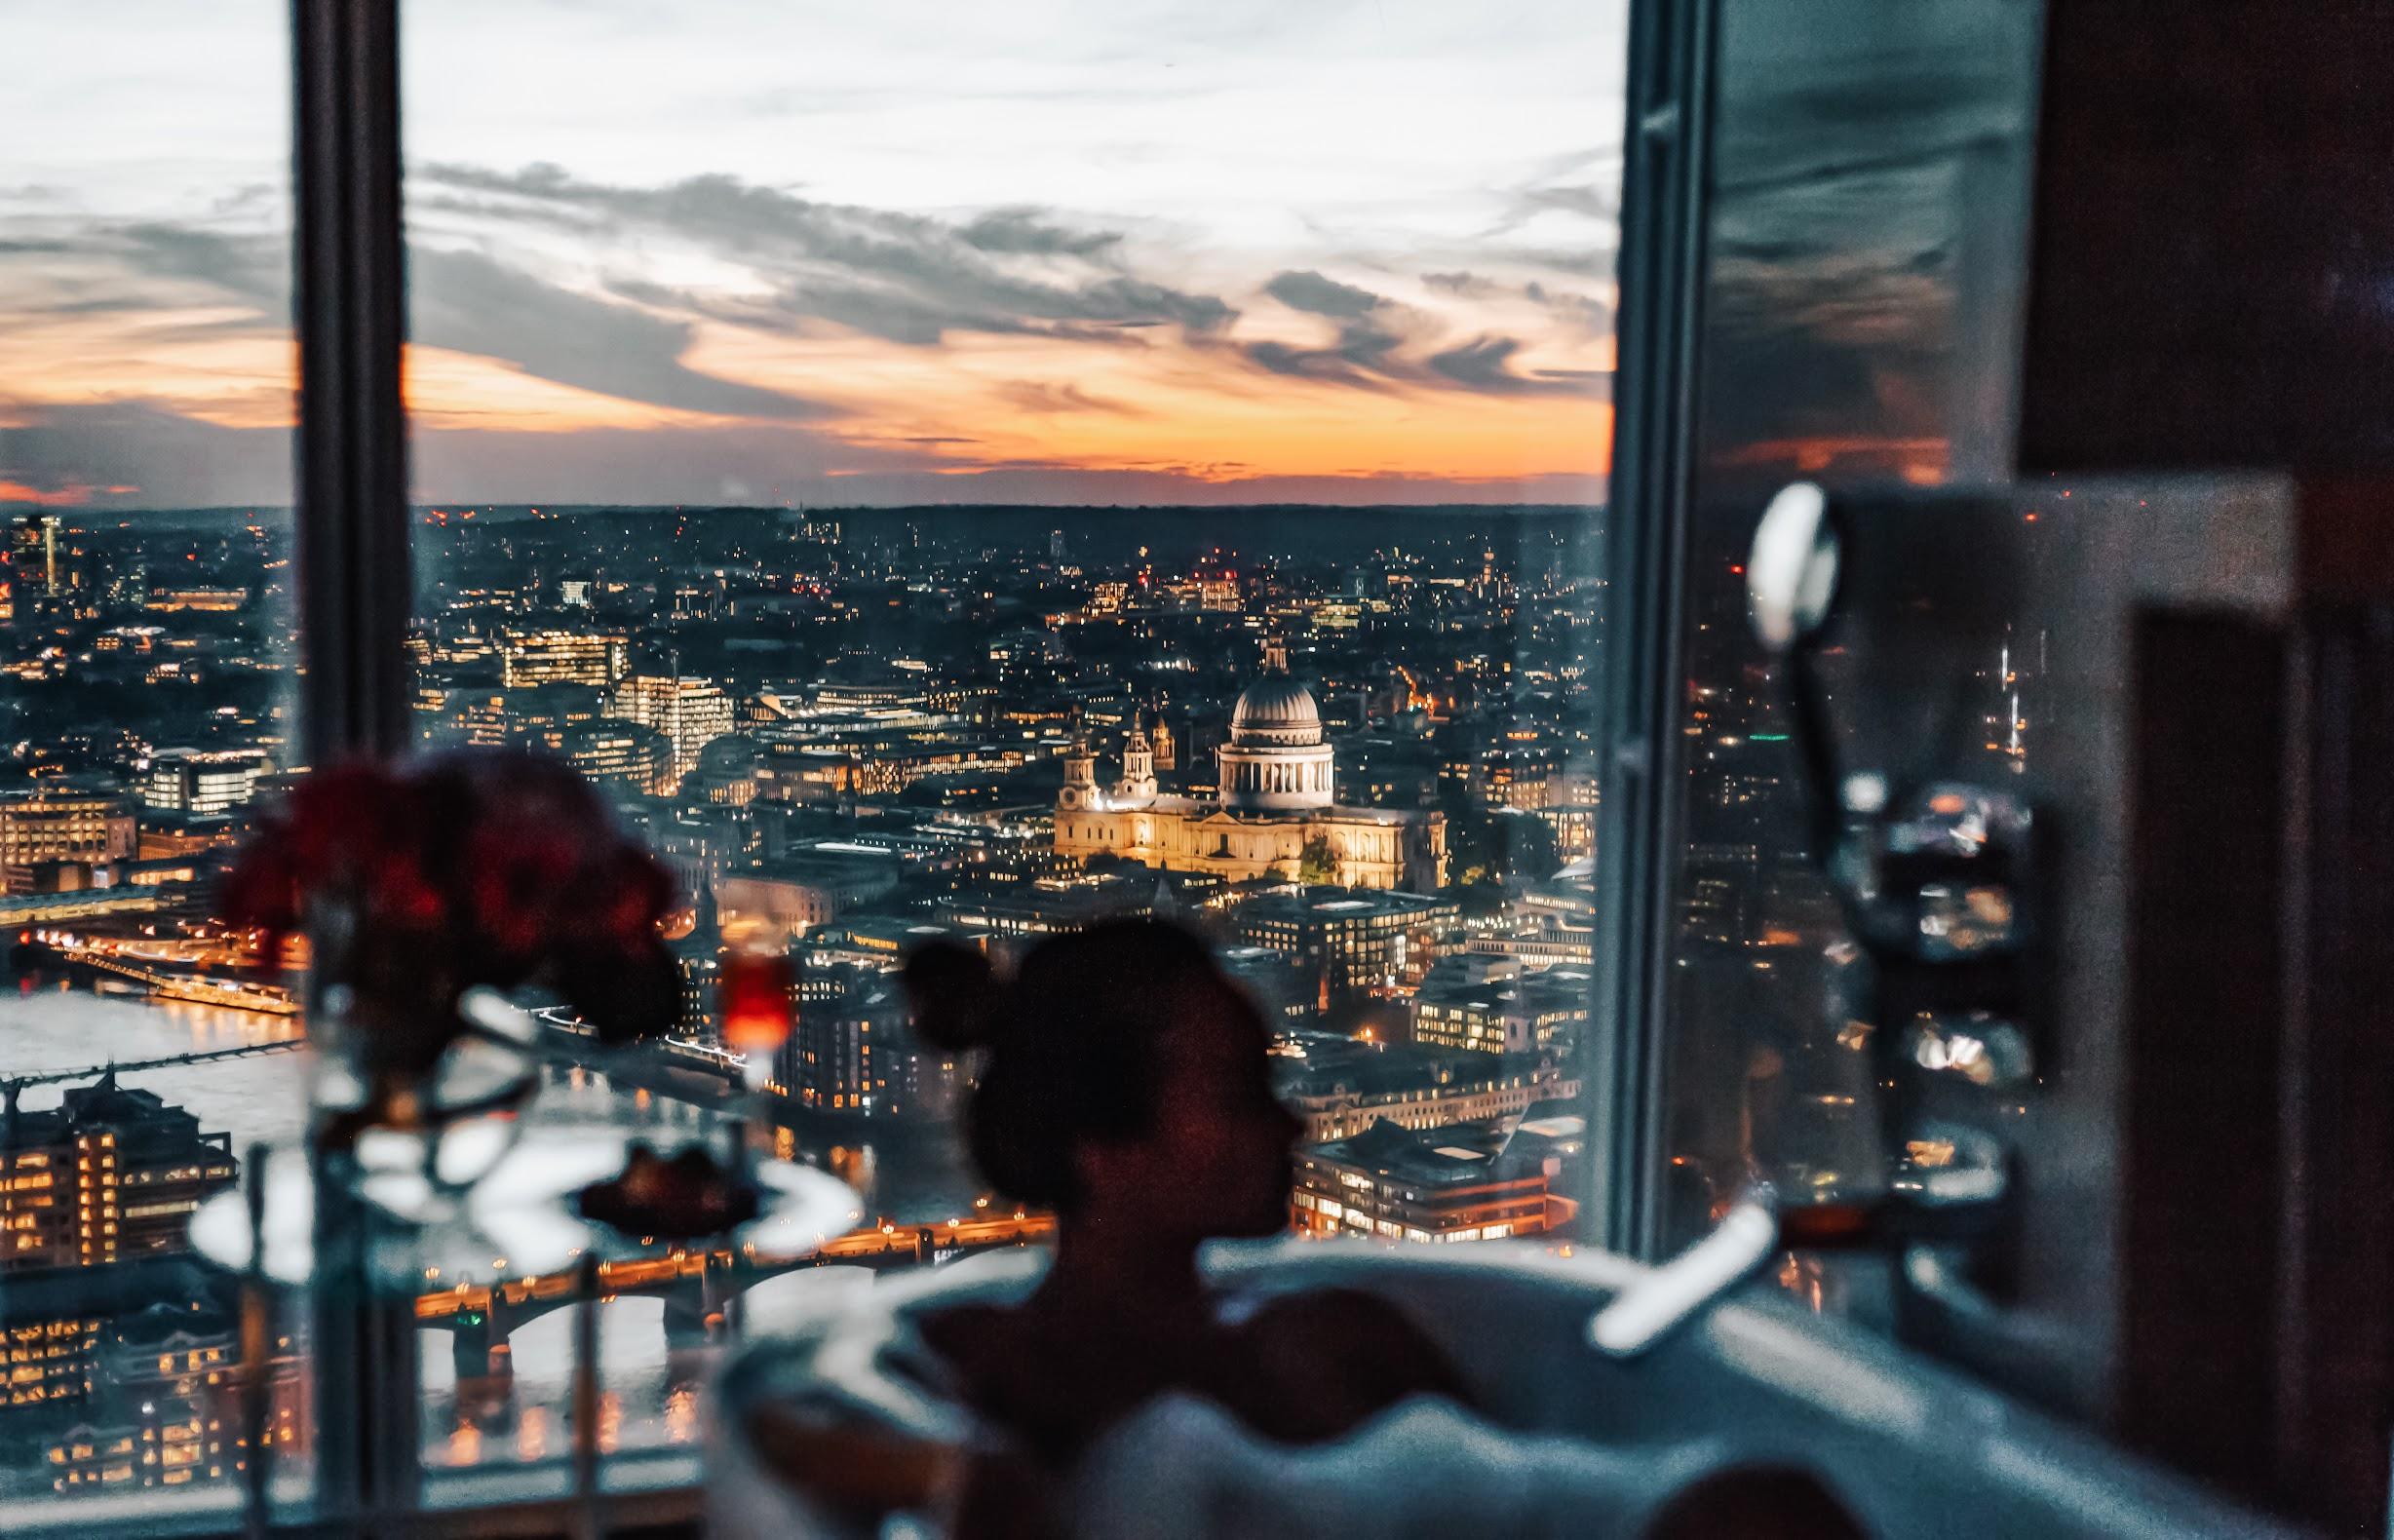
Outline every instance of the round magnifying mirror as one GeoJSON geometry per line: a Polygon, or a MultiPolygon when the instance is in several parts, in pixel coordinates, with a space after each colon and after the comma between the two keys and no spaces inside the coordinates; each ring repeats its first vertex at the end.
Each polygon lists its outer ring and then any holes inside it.
{"type": "Polygon", "coordinates": [[[1827,519],[1828,496],[1816,482],[1795,482],[1774,495],[1757,525],[1747,566],[1752,624],[1760,642],[1774,652],[1784,651],[1825,623],[1834,594],[1838,561],[1835,536],[1827,519]]]}

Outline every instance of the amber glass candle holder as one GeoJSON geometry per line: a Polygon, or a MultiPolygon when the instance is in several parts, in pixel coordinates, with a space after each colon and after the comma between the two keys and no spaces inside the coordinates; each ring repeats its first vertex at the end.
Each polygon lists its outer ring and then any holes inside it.
{"type": "Polygon", "coordinates": [[[775,1057],[792,1032],[796,973],[791,959],[784,954],[733,951],[724,956],[717,979],[721,1040],[726,1048],[746,1056],[745,1078],[751,1091],[764,1090],[772,1080],[775,1057]]]}

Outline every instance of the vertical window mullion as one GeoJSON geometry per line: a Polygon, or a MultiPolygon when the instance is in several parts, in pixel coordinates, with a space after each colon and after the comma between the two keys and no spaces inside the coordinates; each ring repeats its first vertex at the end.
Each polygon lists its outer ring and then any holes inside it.
{"type": "Polygon", "coordinates": [[[409,602],[406,449],[401,389],[404,299],[396,0],[293,0],[295,105],[293,120],[295,192],[294,322],[299,347],[296,522],[303,677],[301,730],[311,765],[359,754],[395,755],[406,745],[405,636],[409,602]]]}
{"type": "MultiPolygon", "coordinates": [[[[396,0],[292,0],[294,65],[294,322],[299,347],[296,534],[303,674],[300,728],[309,765],[399,754],[406,745],[405,633],[410,597],[406,457],[401,387],[404,293],[396,0]]],[[[335,1527],[360,1527],[413,1507],[420,1477],[416,1443],[418,1383],[412,1303],[376,1293],[364,1264],[370,1213],[350,1187],[317,1159],[316,1276],[308,1296],[316,1369],[317,1508],[335,1527]]]]}
{"type": "Polygon", "coordinates": [[[1658,1245],[1659,1136],[1663,1113],[1662,1038],[1668,996],[1675,866],[1680,825],[1679,756],[1680,600],[1705,250],[1715,0],[1634,0],[1631,12],[1624,167],[1615,440],[1603,546],[1606,615],[1603,782],[1597,834],[1595,992],[1586,1091],[1594,1206],[1585,1234],[1592,1243],[1649,1256],[1658,1245]]]}

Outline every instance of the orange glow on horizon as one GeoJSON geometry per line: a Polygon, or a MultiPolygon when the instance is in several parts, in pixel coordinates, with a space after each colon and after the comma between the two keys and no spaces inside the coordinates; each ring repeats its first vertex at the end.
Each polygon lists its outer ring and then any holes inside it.
{"type": "MultiPolygon", "coordinates": [[[[0,503],[19,502],[48,507],[79,507],[90,503],[95,487],[75,482],[54,490],[45,490],[13,481],[0,479],[0,503]]],[[[121,488],[110,487],[111,492],[121,488]]]]}
{"type": "MultiPolygon", "coordinates": [[[[414,428],[428,434],[537,435],[555,439],[561,462],[581,432],[739,435],[753,444],[788,433],[793,452],[830,477],[901,474],[969,475],[993,471],[1145,473],[1216,487],[1279,478],[1450,481],[1480,488],[1549,478],[1600,477],[1609,470],[1613,407],[1595,394],[1540,389],[1539,370],[1608,367],[1611,339],[1526,349],[1508,363],[1526,382],[1519,392],[1473,390],[1409,378],[1366,386],[1268,373],[1229,343],[1135,340],[1112,344],[1041,336],[952,334],[938,347],[908,346],[851,332],[780,333],[701,322],[679,365],[694,375],[792,397],[789,418],[737,416],[663,406],[540,377],[508,361],[448,348],[410,346],[405,359],[405,395],[414,428]]],[[[223,428],[290,430],[293,424],[294,346],[288,337],[223,331],[224,310],[193,308],[132,314],[0,314],[0,376],[10,383],[2,417],[31,424],[42,407],[135,404],[223,428]]],[[[0,499],[74,507],[117,486],[33,487],[21,476],[0,481],[0,499]]]]}
{"type": "Polygon", "coordinates": [[[187,418],[222,428],[290,428],[295,420],[296,346],[290,338],[212,329],[249,319],[246,312],[222,306],[141,311],[63,312],[0,311],[0,377],[10,394],[12,425],[22,426],[22,407],[128,403],[154,404],[187,418]]]}
{"type": "Polygon", "coordinates": [[[1723,463],[1738,466],[1787,465],[1803,474],[1817,474],[1841,463],[1858,462],[1890,471],[1912,482],[1933,481],[1943,478],[1950,451],[1950,442],[1941,437],[1904,437],[1857,435],[1844,437],[1826,436],[1757,441],[1740,445],[1723,463]]]}

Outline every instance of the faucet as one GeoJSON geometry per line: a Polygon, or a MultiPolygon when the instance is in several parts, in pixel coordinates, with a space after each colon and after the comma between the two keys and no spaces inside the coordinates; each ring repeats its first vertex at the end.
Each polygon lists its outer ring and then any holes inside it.
{"type": "Polygon", "coordinates": [[[1867,1251],[1888,1256],[1894,1336],[2034,1392],[2056,1379],[2049,1335],[2001,1306],[2020,1189],[2021,1154],[2004,1125],[2037,1086],[2036,1026],[2048,1017],[2036,943],[2050,925],[2040,885],[2048,831],[2010,765],[1998,776],[1968,773],[1971,716],[1960,691],[1975,647],[2001,631],[2020,580],[2002,536],[2009,506],[1967,494],[1904,492],[1837,499],[1808,481],[1782,490],[1759,520],[1747,566],[1752,625],[1764,649],[1785,667],[1815,851],[1852,940],[1836,1017],[1861,1025],[1878,1094],[1883,1193],[1857,1203],[1785,1204],[1767,1181],[1748,1184],[1706,1236],[1626,1287],[1587,1323],[1590,1344],[1612,1357],[1637,1357],[1789,1250],[1867,1251]],[[1826,656],[1848,669],[1862,663],[1831,689],[1826,656]]]}
{"type": "Polygon", "coordinates": [[[1779,1211],[1777,1248],[1862,1249],[1888,1254],[1896,1336],[2018,1380],[2047,1377],[2033,1327],[2002,1311],[2024,1164],[2014,1131],[2039,1084],[2040,1033],[2051,1020],[2041,941],[2052,934],[2050,830],[2016,760],[1989,757],[1967,689],[1979,658],[1995,656],[2025,585],[2010,504],[1998,495],[1910,489],[1836,495],[1800,481],[1775,495],[1757,527],[1747,567],[1753,632],[1785,672],[1815,852],[1851,938],[1854,960],[1833,1009],[1863,1034],[1878,1095],[1884,1193],[1862,1206],[1779,1211]]]}

